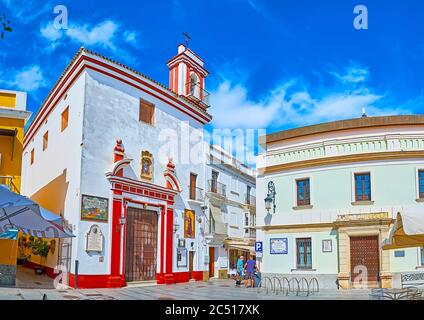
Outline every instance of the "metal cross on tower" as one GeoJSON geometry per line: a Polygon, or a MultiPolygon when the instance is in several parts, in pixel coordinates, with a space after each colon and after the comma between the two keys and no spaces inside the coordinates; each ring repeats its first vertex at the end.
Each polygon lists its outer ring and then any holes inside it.
{"type": "Polygon", "coordinates": [[[185,39],[186,47],[188,47],[189,41],[190,39],[191,41],[191,38],[189,34],[187,33],[189,32],[184,32],[181,34],[185,36],[185,39]]]}

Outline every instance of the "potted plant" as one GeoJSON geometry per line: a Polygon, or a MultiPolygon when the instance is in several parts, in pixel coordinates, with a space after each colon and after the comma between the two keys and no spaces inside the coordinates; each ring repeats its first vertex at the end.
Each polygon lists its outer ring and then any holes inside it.
{"type": "Polygon", "coordinates": [[[43,274],[44,272],[44,268],[42,265],[43,258],[47,258],[50,248],[47,242],[42,240],[42,239],[37,238],[32,241],[30,246],[33,254],[37,256],[40,256],[40,266],[34,268],[35,273],[39,275],[43,274]]]}
{"type": "Polygon", "coordinates": [[[26,249],[28,246],[27,236],[21,236],[18,240],[18,251],[17,264],[19,265],[23,265],[29,261],[31,256],[32,255],[30,255],[26,253],[26,249]]]}

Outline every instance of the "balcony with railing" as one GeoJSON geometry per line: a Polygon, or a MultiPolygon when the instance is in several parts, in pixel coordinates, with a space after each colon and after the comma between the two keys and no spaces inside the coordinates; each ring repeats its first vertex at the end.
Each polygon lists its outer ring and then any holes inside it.
{"type": "Polygon", "coordinates": [[[204,191],[202,188],[191,186],[189,186],[189,199],[194,201],[203,202],[204,200],[204,191]]]}
{"type": "Polygon", "coordinates": [[[256,197],[250,194],[245,194],[245,204],[249,206],[256,206],[256,197]]]}
{"type": "Polygon", "coordinates": [[[210,93],[205,90],[201,87],[199,83],[193,84],[195,83],[187,83],[186,88],[186,93],[187,91],[186,97],[196,103],[198,103],[204,108],[208,108],[210,105],[209,98],[210,100],[210,93]]]}
{"type": "Polygon", "coordinates": [[[226,185],[219,182],[215,180],[208,180],[208,192],[210,192],[218,195],[222,197],[226,198],[226,185]]]}
{"type": "Polygon", "coordinates": [[[19,192],[18,188],[14,185],[13,181],[13,177],[11,176],[0,176],[0,185],[7,188],[8,189],[13,192],[19,193],[19,192]]]}
{"type": "Polygon", "coordinates": [[[244,238],[248,238],[255,239],[256,237],[256,229],[255,229],[251,227],[245,227],[245,229],[244,238]]]}

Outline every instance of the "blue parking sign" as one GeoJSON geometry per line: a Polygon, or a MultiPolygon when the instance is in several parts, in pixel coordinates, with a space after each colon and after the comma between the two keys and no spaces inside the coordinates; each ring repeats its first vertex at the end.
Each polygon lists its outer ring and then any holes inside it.
{"type": "Polygon", "coordinates": [[[256,241],[255,244],[255,252],[263,252],[263,245],[262,241],[256,241]]]}

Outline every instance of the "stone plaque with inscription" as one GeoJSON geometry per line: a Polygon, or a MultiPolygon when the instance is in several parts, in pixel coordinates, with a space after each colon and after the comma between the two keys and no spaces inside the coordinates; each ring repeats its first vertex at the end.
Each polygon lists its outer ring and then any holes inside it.
{"type": "Polygon", "coordinates": [[[86,236],[86,251],[89,252],[102,252],[103,250],[103,236],[100,227],[97,225],[92,225],[89,231],[86,236]]]}

